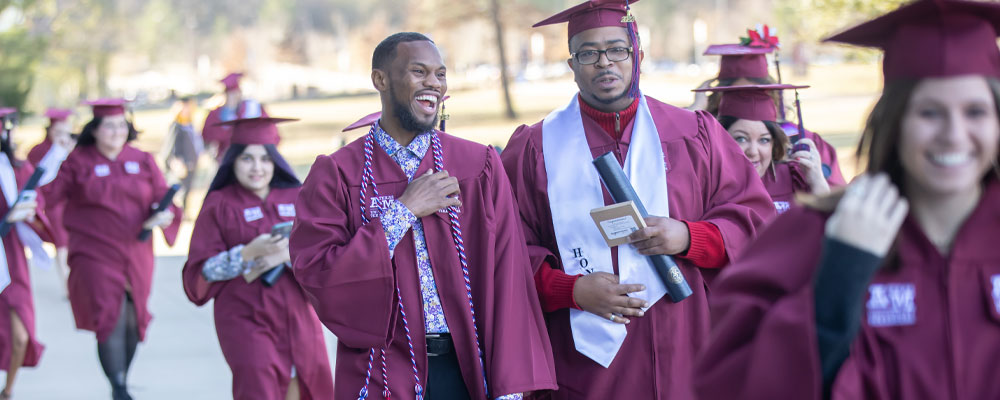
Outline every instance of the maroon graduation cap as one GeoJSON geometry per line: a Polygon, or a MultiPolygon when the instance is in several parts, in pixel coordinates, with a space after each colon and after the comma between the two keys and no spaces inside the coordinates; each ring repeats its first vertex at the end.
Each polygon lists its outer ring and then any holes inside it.
{"type": "Polygon", "coordinates": [[[219,81],[224,85],[227,92],[240,89],[240,82],[244,74],[242,73],[231,73],[219,81]]]}
{"type": "Polygon", "coordinates": [[[45,117],[50,118],[50,124],[58,122],[67,120],[73,113],[73,111],[68,109],[50,108],[45,111],[45,117]]]}
{"type": "Polygon", "coordinates": [[[14,108],[6,107],[0,107],[0,118],[2,118],[15,113],[18,111],[14,108]]]}
{"type": "Polygon", "coordinates": [[[635,18],[631,15],[630,6],[640,0],[589,0],[560,12],[531,26],[536,27],[561,23],[568,23],[568,39],[586,30],[602,27],[614,26],[626,28],[629,34],[632,50],[633,63],[632,82],[630,89],[630,96],[634,98],[638,97],[639,65],[638,54],[640,49],[635,18]]]}
{"type": "Polygon", "coordinates": [[[721,93],[718,116],[729,116],[742,119],[758,121],[776,121],[778,116],[774,99],[769,92],[776,90],[808,88],[810,86],[783,84],[771,84],[767,85],[753,85],[718,87],[699,89],[693,91],[712,91],[721,93]]]}
{"type": "Polygon", "coordinates": [[[885,81],[968,75],[979,75],[1000,77],[1000,50],[997,46],[997,33],[1000,28],[1000,3],[962,0],[918,0],[872,20],[861,24],[824,40],[862,46],[879,48],[884,51],[883,70],[885,81]]]}
{"type": "Polygon", "coordinates": [[[228,126],[232,127],[232,144],[253,145],[258,144],[263,145],[270,144],[274,145],[278,144],[280,140],[280,136],[277,128],[277,124],[291,121],[298,121],[298,119],[265,117],[237,119],[216,124],[216,126],[228,126]]]}
{"type": "Polygon", "coordinates": [[[761,48],[746,46],[739,44],[723,44],[719,45],[712,45],[707,48],[703,55],[717,55],[721,56],[718,79],[755,78],[766,78],[769,76],[766,55],[774,51],[774,48],[761,48]]]}
{"type": "Polygon", "coordinates": [[[343,129],[342,132],[346,132],[360,128],[370,126],[374,124],[381,116],[381,110],[370,114],[351,124],[343,129]]]}
{"type": "Polygon", "coordinates": [[[112,116],[125,114],[125,106],[128,102],[127,100],[120,98],[103,98],[105,99],[100,99],[84,102],[85,105],[91,106],[94,118],[102,118],[112,116]]]}

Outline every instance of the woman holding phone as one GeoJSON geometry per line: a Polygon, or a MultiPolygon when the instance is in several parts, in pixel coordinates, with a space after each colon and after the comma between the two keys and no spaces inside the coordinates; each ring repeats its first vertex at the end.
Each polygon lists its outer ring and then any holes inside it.
{"type": "Polygon", "coordinates": [[[86,103],[92,106],[93,118],[83,128],[75,148],[61,165],[55,180],[39,189],[48,201],[64,206],[63,224],[68,234],[69,268],[68,293],[77,328],[96,332],[99,360],[112,388],[112,399],[131,399],[126,387],[127,375],[138,344],[145,336],[146,330],[152,318],[147,306],[152,285],[154,258],[152,241],[138,239],[144,229],[162,228],[167,244],[173,244],[180,224],[180,214],[175,207],[155,214],[152,208],[169,190],[152,155],[128,144],[137,137],[137,131],[126,116],[125,99],[103,99],[86,103]]]}
{"type": "Polygon", "coordinates": [[[188,259],[183,271],[184,288],[189,300],[200,306],[214,298],[215,325],[223,353],[233,373],[233,399],[327,399],[333,396],[332,376],[321,325],[305,294],[291,273],[274,276],[273,269],[289,262],[287,224],[295,218],[294,202],[302,185],[276,148],[279,137],[276,124],[292,120],[263,117],[233,120],[222,124],[232,127],[233,141],[223,158],[195,224],[188,259]],[[273,277],[269,285],[262,282],[261,274],[273,277]]]}
{"type": "Polygon", "coordinates": [[[834,36],[827,40],[883,49],[884,89],[869,118],[857,152],[866,171],[844,190],[818,198],[777,218],[723,273],[712,289],[713,333],[695,368],[695,387],[700,399],[1000,399],[1000,381],[996,380],[1000,340],[1000,208],[1000,55],[996,40],[1000,26],[1000,6],[997,2],[920,0],[834,36]]]}

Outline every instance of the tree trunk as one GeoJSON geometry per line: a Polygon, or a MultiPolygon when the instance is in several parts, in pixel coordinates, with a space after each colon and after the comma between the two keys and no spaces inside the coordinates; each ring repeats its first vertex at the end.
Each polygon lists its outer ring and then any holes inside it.
{"type": "Polygon", "coordinates": [[[501,21],[499,0],[490,0],[491,6],[491,12],[495,29],[500,68],[501,83],[506,109],[506,117],[512,120],[516,118],[516,113],[513,106],[509,86],[510,85],[507,73],[508,67],[505,53],[504,36],[503,34],[504,30],[501,21]]]}

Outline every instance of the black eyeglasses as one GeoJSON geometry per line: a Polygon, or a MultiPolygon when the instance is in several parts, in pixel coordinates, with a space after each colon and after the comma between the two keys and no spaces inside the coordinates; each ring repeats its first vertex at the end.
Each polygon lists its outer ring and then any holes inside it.
{"type": "Polygon", "coordinates": [[[610,62],[620,62],[628,59],[633,49],[626,47],[613,47],[605,50],[586,50],[573,53],[572,55],[577,62],[582,65],[589,65],[597,63],[600,59],[601,55],[605,55],[610,62]]]}

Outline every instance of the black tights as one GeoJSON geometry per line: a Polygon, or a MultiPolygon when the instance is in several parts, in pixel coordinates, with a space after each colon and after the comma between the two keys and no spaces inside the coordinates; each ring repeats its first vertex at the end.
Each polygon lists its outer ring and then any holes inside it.
{"type": "Polygon", "coordinates": [[[130,365],[134,357],[139,339],[137,318],[134,303],[130,295],[126,294],[118,320],[113,331],[108,339],[98,343],[98,356],[104,372],[110,383],[116,399],[129,399],[126,389],[126,379],[130,365]]]}

